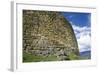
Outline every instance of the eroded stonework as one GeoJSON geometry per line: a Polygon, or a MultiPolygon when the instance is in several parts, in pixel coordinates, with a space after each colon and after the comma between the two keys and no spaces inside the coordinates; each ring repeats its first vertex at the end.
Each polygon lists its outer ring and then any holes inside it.
{"type": "Polygon", "coordinates": [[[79,53],[78,45],[77,42],[73,29],[71,25],[64,17],[61,13],[61,12],[42,11],[25,10],[23,10],[23,51],[31,54],[35,56],[42,56],[47,57],[51,55],[52,55],[57,57],[57,60],[69,60],[78,59],[79,53]]]}

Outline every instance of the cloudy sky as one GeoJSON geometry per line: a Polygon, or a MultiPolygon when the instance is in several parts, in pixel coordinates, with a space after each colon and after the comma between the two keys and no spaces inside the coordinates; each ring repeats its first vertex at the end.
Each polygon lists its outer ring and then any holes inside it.
{"type": "Polygon", "coordinates": [[[89,13],[81,13],[69,12],[66,12],[62,13],[69,22],[71,23],[75,33],[77,39],[80,52],[85,51],[91,50],[91,19],[90,21],[91,17],[91,14],[89,13]]]}

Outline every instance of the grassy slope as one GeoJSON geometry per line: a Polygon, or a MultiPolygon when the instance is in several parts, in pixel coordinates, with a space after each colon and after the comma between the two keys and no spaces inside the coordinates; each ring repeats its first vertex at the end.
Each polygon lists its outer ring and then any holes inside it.
{"type": "MultiPolygon", "coordinates": [[[[56,56],[52,55],[48,56],[37,56],[24,52],[23,53],[23,62],[36,62],[49,61],[59,61],[59,60],[56,56]]],[[[76,60],[76,57],[78,60],[78,56],[74,55],[75,54],[70,54],[69,57],[68,61],[69,60],[76,60]]]]}
{"type": "Polygon", "coordinates": [[[58,60],[56,56],[46,56],[48,57],[44,56],[35,56],[31,54],[24,52],[23,53],[23,62],[34,62],[47,61],[54,61],[58,60]]]}

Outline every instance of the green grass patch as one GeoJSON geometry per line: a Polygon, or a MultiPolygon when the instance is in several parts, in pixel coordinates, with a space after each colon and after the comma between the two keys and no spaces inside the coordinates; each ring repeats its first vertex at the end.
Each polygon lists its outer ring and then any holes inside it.
{"type": "Polygon", "coordinates": [[[80,58],[78,56],[72,53],[69,55],[69,59],[72,60],[78,60],[80,58]]]}
{"type": "Polygon", "coordinates": [[[48,56],[35,56],[35,55],[24,52],[23,53],[23,62],[35,62],[48,61],[58,61],[58,58],[57,57],[52,55],[48,56]]]}
{"type": "MultiPolygon", "coordinates": [[[[23,62],[26,62],[24,63],[29,62],[39,62],[52,61],[62,61],[60,59],[53,55],[45,56],[40,55],[42,56],[40,56],[28,53],[24,51],[23,52],[23,62]]],[[[67,55],[65,60],[80,60],[85,58],[81,58],[73,53],[71,53],[71,55],[70,53],[68,57],[67,55]]]]}

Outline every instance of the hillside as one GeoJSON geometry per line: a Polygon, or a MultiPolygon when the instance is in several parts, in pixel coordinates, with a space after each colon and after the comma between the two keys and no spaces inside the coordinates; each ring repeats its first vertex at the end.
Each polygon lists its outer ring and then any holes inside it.
{"type": "Polygon", "coordinates": [[[80,59],[91,59],[91,51],[83,51],[85,52],[80,52],[80,59]]]}
{"type": "Polygon", "coordinates": [[[79,53],[77,41],[72,27],[71,25],[64,17],[60,12],[44,11],[39,11],[27,10],[23,10],[23,62],[36,61],[51,61],[58,60],[56,61],[61,60],[71,60],[78,59],[79,53]],[[28,57],[31,57],[31,60],[28,60],[28,57]]]}

